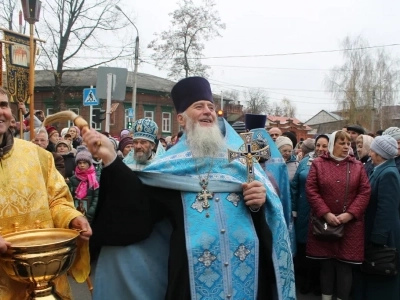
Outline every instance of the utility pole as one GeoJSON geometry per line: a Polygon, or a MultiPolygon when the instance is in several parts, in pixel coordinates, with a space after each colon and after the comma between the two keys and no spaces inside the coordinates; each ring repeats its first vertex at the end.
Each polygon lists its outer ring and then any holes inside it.
{"type": "Polygon", "coordinates": [[[372,133],[375,133],[375,107],[374,109],[375,103],[375,99],[376,95],[375,94],[375,90],[373,90],[372,93],[372,108],[371,125],[371,129],[372,133]]]}

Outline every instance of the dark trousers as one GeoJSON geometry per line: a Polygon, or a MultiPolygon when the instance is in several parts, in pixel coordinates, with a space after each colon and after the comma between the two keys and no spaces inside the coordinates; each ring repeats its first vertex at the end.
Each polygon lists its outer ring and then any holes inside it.
{"type": "Polygon", "coordinates": [[[336,281],[336,286],[337,298],[344,300],[348,300],[349,298],[352,285],[352,265],[348,263],[343,262],[333,259],[327,259],[325,260],[321,260],[321,272],[320,277],[322,294],[327,295],[332,295],[334,291],[335,285],[334,287],[336,281]]]}

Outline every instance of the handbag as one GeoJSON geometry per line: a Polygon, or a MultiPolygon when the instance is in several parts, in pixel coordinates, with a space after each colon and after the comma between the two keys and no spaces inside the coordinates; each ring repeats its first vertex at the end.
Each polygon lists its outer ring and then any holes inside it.
{"type": "Polygon", "coordinates": [[[363,263],[361,266],[361,270],[366,273],[378,275],[393,276],[398,273],[397,267],[398,263],[398,256],[397,249],[385,246],[379,246],[371,245],[365,248],[365,258],[363,263]]]}
{"type": "MultiPolygon", "coordinates": [[[[316,216],[312,216],[312,233],[316,238],[326,240],[336,240],[342,238],[344,235],[344,224],[342,224],[335,226],[328,224],[325,218],[317,218],[316,216]]],[[[349,181],[349,163],[347,163],[346,186],[344,203],[343,208],[343,214],[347,208],[347,201],[349,181]]]]}
{"type": "Polygon", "coordinates": [[[328,224],[324,218],[318,218],[314,216],[313,216],[312,220],[313,226],[313,232],[312,230],[313,235],[319,239],[330,240],[336,240],[342,238],[344,234],[344,224],[341,224],[337,226],[335,226],[328,224]]]}

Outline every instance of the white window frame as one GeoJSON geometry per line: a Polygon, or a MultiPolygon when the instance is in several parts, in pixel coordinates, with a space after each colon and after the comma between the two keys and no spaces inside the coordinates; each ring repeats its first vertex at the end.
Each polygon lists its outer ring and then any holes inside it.
{"type": "Polygon", "coordinates": [[[144,118],[149,119],[153,121],[154,121],[154,112],[152,111],[144,111],[144,118]],[[149,116],[148,115],[148,114],[152,116],[151,117],[149,116]]]}
{"type": "MultiPolygon", "coordinates": [[[[81,110],[78,108],[69,108],[68,110],[72,111],[79,116],[80,115],[79,111],[81,110]]],[[[70,128],[71,126],[75,126],[74,125],[73,121],[68,121],[68,128],[70,128]]]]}
{"type": "Polygon", "coordinates": [[[171,113],[167,112],[162,112],[162,132],[165,133],[171,133],[171,113]],[[165,115],[168,115],[168,117],[165,117],[165,115]]]}
{"type": "Polygon", "coordinates": [[[48,108],[46,108],[46,117],[49,115],[51,115],[55,113],[54,108],[50,107],[48,108]]]}
{"type": "MultiPolygon", "coordinates": [[[[98,124],[94,122],[93,121],[92,119],[91,126],[92,124],[91,128],[97,130],[101,131],[102,129],[102,122],[98,124]]],[[[101,110],[101,108],[94,108],[93,106],[92,110],[92,114],[93,118],[95,115],[94,111],[97,110],[101,110]]]]}

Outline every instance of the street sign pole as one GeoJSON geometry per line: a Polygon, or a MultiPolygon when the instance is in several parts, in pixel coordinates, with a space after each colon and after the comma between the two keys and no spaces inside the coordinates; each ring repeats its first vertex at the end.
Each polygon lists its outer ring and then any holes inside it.
{"type": "MultiPolygon", "coordinates": [[[[93,107],[91,104],[89,107],[89,115],[90,113],[89,118],[90,122],[89,123],[89,128],[93,128],[93,107]]],[[[93,85],[91,85],[90,87],[92,90],[93,86],[93,85]]]]}
{"type": "Polygon", "coordinates": [[[106,109],[106,119],[105,130],[106,132],[110,132],[110,123],[111,105],[111,99],[113,86],[112,83],[113,79],[113,75],[112,73],[108,73],[107,76],[107,90],[106,109]]]}

